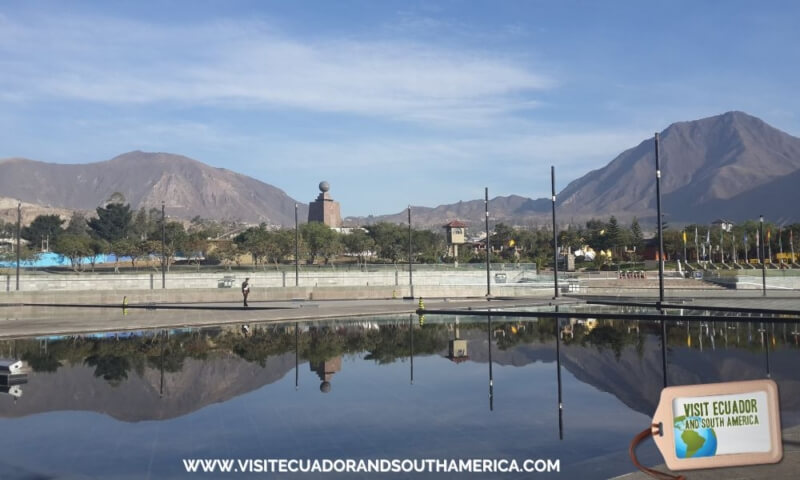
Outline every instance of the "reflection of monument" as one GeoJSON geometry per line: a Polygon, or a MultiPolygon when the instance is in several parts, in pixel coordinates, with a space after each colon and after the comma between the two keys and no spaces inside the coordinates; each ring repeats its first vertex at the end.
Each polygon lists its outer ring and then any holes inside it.
{"type": "Polygon", "coordinates": [[[333,200],[328,192],[330,188],[329,182],[323,181],[319,184],[320,193],[316,200],[309,204],[308,222],[319,222],[333,228],[341,227],[342,222],[339,203],[333,200]]]}
{"type": "Polygon", "coordinates": [[[459,322],[458,316],[454,325],[453,324],[454,338],[448,342],[449,344],[448,354],[447,358],[456,363],[460,363],[469,359],[467,351],[467,340],[460,339],[459,322]]]}
{"type": "Polygon", "coordinates": [[[310,369],[316,373],[321,380],[320,391],[327,394],[331,389],[331,385],[330,382],[334,374],[341,370],[341,357],[338,356],[323,362],[310,362],[310,369]]]}

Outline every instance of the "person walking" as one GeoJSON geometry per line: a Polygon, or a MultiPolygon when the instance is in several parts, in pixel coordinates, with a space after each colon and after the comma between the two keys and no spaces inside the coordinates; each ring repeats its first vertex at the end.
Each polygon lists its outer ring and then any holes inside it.
{"type": "Polygon", "coordinates": [[[242,288],[243,301],[243,305],[245,308],[248,307],[247,299],[250,291],[249,281],[249,277],[245,279],[246,280],[242,283],[241,290],[242,288]]]}

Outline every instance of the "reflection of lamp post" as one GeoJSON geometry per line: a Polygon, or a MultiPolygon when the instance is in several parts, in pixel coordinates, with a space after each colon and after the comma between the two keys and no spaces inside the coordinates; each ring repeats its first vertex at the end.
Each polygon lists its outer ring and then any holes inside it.
{"type": "Polygon", "coordinates": [[[410,359],[410,384],[413,385],[414,379],[414,327],[412,322],[413,320],[413,315],[409,313],[410,344],[410,354],[411,352],[410,359]]]}
{"type": "Polygon", "coordinates": [[[298,367],[299,363],[299,326],[298,322],[295,322],[295,389],[298,390],[299,388],[299,371],[298,367]]]}
{"type": "Polygon", "coordinates": [[[161,345],[160,354],[160,383],[159,398],[163,397],[164,377],[164,337],[166,334],[166,330],[162,330],[161,334],[161,338],[160,347],[161,345]]]}
{"type": "Polygon", "coordinates": [[[493,411],[493,381],[492,358],[492,318],[490,314],[488,317],[488,344],[489,378],[489,401],[490,411],[493,411]]]}
{"type": "MultiPolygon", "coordinates": [[[[556,326],[556,339],[557,371],[558,404],[559,426],[559,438],[563,441],[563,414],[562,391],[561,366],[560,355],[560,317],[556,316],[555,318],[556,326]]],[[[557,304],[554,311],[558,312],[559,308],[557,304]]]]}

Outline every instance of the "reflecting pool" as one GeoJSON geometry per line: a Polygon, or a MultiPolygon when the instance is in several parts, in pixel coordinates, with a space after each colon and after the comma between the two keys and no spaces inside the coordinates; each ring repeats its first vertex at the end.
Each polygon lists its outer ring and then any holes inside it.
{"type": "MultiPolygon", "coordinates": [[[[661,327],[654,321],[525,319],[438,316],[404,316],[366,319],[129,332],[0,341],[0,358],[24,361],[26,373],[0,384],[0,452],[0,479],[66,478],[240,478],[248,474],[189,474],[182,460],[202,458],[249,459],[559,459],[562,473],[548,475],[554,478],[608,478],[634,470],[626,451],[633,436],[648,426],[662,387],[661,327]]],[[[718,320],[670,323],[667,330],[668,382],[672,385],[765,378],[767,370],[780,387],[783,428],[800,424],[800,334],[797,323],[760,324],[718,320]]],[[[663,463],[651,441],[638,448],[640,460],[647,465],[663,463]]],[[[280,478],[370,478],[378,475],[294,473],[280,478]]],[[[471,474],[472,478],[531,478],[527,473],[471,474]]],[[[438,474],[417,473],[414,478],[442,477],[438,474]]],[[[408,474],[381,474],[390,478],[408,478],[408,474]]]]}

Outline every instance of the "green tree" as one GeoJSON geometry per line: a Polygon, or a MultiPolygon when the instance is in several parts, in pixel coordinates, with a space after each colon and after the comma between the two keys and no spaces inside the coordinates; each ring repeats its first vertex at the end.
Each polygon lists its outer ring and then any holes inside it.
{"type": "Polygon", "coordinates": [[[309,263],[313,264],[318,257],[324,257],[328,261],[332,256],[341,251],[341,243],[336,232],[332,230],[326,225],[319,222],[310,222],[300,226],[300,233],[304,240],[307,250],[309,258],[309,263]]]}
{"type": "Polygon", "coordinates": [[[53,251],[69,259],[73,270],[78,271],[81,266],[81,258],[92,255],[92,250],[90,244],[90,238],[86,236],[70,234],[61,234],[53,246],[53,251]]]}
{"type": "Polygon", "coordinates": [[[208,241],[203,232],[196,231],[186,235],[182,247],[184,249],[184,253],[191,261],[195,263],[198,269],[208,247],[208,241]]]}
{"type": "Polygon", "coordinates": [[[59,236],[64,232],[62,225],[65,221],[57,215],[38,215],[30,225],[22,228],[21,233],[21,237],[34,245],[37,245],[44,240],[49,238],[50,243],[55,242],[59,236]]]}
{"type": "Polygon", "coordinates": [[[412,230],[412,247],[417,261],[421,263],[435,263],[439,262],[446,251],[444,235],[428,230],[412,230]]]}
{"type": "Polygon", "coordinates": [[[65,231],[71,234],[88,236],[90,231],[88,225],[85,215],[81,212],[75,211],[71,216],[65,231]]]}
{"type": "Polygon", "coordinates": [[[396,264],[407,249],[407,231],[398,225],[386,222],[381,222],[368,227],[370,237],[373,239],[379,257],[390,261],[396,264]]]}
{"type": "Polygon", "coordinates": [[[230,270],[233,263],[238,261],[239,253],[238,245],[235,242],[227,240],[216,242],[214,250],[209,253],[209,258],[214,258],[219,259],[220,263],[225,266],[230,270]]]}
{"type": "Polygon", "coordinates": [[[90,219],[88,223],[90,228],[96,236],[112,243],[116,241],[127,237],[129,232],[132,218],[132,213],[129,205],[120,203],[110,203],[104,207],[96,208],[97,218],[90,219]]]}
{"type": "Polygon", "coordinates": [[[644,240],[643,233],[639,224],[638,219],[634,217],[631,224],[630,228],[631,232],[631,243],[638,255],[641,256],[644,248],[644,240]]]}
{"type": "Polygon", "coordinates": [[[149,244],[146,242],[140,241],[130,238],[125,238],[117,241],[112,244],[111,247],[117,258],[128,257],[130,258],[132,268],[136,269],[136,261],[142,256],[148,254],[149,244]]]}
{"type": "Polygon", "coordinates": [[[375,242],[366,232],[360,229],[357,229],[348,235],[344,235],[342,239],[346,253],[357,258],[359,265],[366,265],[366,255],[370,253],[375,247],[375,242]]]}
{"type": "Polygon", "coordinates": [[[98,258],[104,254],[109,253],[111,249],[110,244],[104,240],[97,238],[91,238],[86,235],[82,235],[90,240],[88,244],[89,249],[89,253],[88,257],[92,272],[94,272],[95,266],[98,258]]]}

